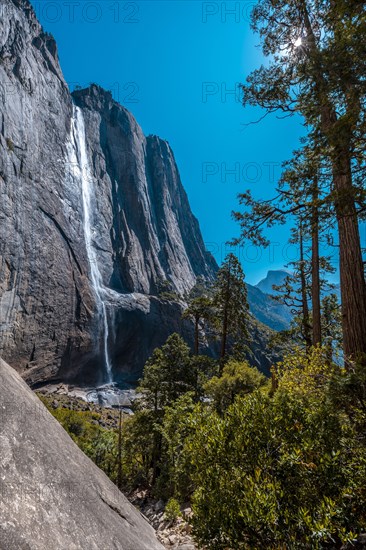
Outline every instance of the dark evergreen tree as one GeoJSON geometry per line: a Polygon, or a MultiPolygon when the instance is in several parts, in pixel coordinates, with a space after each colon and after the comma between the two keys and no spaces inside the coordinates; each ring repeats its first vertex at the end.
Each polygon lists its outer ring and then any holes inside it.
{"type": "Polygon", "coordinates": [[[207,282],[199,278],[189,294],[187,298],[188,305],[181,317],[191,319],[194,323],[194,352],[197,356],[199,353],[200,337],[200,328],[207,328],[214,319],[214,310],[212,298],[212,290],[207,282]]]}
{"type": "Polygon", "coordinates": [[[216,320],[219,330],[221,341],[220,359],[222,369],[228,350],[229,341],[230,341],[232,352],[239,351],[243,346],[245,341],[248,337],[248,326],[249,308],[247,300],[247,289],[244,280],[244,274],[239,261],[235,255],[230,253],[226,258],[218,272],[216,281],[214,287],[214,303],[216,311],[216,320]]]}
{"type": "Polygon", "coordinates": [[[247,84],[243,86],[243,105],[255,105],[264,108],[269,113],[280,111],[286,115],[300,113],[308,125],[319,133],[325,154],[330,162],[332,173],[332,203],[335,210],[339,236],[340,269],[344,350],[346,357],[355,357],[366,353],[366,290],[358,221],[359,215],[365,208],[365,195],[355,174],[355,164],[359,168],[360,142],[364,144],[366,89],[365,85],[366,69],[366,58],[364,54],[364,38],[366,27],[364,3],[347,0],[320,2],[316,0],[260,0],[252,12],[252,28],[261,35],[263,54],[272,58],[267,66],[263,65],[247,77],[247,84]]]}

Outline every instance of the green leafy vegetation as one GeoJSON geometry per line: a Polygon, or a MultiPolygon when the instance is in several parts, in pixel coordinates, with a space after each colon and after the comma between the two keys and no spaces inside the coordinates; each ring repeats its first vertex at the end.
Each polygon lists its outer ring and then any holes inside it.
{"type": "Polygon", "coordinates": [[[311,549],[337,548],[356,539],[366,525],[366,378],[363,367],[348,371],[329,362],[327,348],[299,349],[274,366],[272,383],[247,363],[231,359],[225,365],[221,376],[217,373],[206,380],[200,392],[196,391],[196,379],[190,364],[194,358],[178,335],[172,335],[147,363],[140,386],[143,396],[136,407],[135,414],[122,422],[121,449],[118,442],[118,429],[106,430],[97,425],[98,415],[92,412],[78,412],[60,409],[51,410],[81,448],[116,482],[119,459],[122,473],[121,486],[126,491],[144,488],[153,496],[167,501],[166,517],[172,521],[180,514],[180,504],[190,501],[193,508],[193,532],[199,544],[215,550],[265,548],[311,549]]]}
{"type": "Polygon", "coordinates": [[[244,361],[231,360],[224,366],[222,376],[214,376],[205,384],[205,393],[211,398],[215,409],[220,413],[226,411],[231,404],[233,404],[237,396],[247,394],[258,388],[265,386],[267,381],[264,375],[260,373],[257,369],[250,367],[248,363],[244,361]]]}
{"type": "Polygon", "coordinates": [[[351,375],[325,362],[323,350],[313,349],[310,355],[300,352],[289,357],[276,368],[277,390],[268,393],[257,390],[245,397],[238,397],[223,416],[201,409],[199,424],[193,438],[187,443],[193,462],[193,478],[196,488],[193,497],[195,515],[194,523],[199,540],[212,548],[338,548],[346,541],[351,541],[365,526],[365,496],[364,483],[366,450],[365,441],[360,442],[361,426],[366,419],[360,403],[347,412],[339,403],[348,403],[345,393],[340,390],[340,385],[348,385],[357,374],[351,375]]]}
{"type": "Polygon", "coordinates": [[[179,503],[176,499],[172,498],[168,501],[168,502],[165,509],[165,514],[166,518],[170,521],[174,521],[175,519],[181,515],[179,503]]]}

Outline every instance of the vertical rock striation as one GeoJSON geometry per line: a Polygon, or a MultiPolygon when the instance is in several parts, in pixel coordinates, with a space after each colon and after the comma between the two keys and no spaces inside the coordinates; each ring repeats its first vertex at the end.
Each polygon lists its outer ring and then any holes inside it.
{"type": "Polygon", "coordinates": [[[1,84],[0,127],[0,354],[35,381],[57,375],[66,349],[72,345],[86,352],[91,346],[90,336],[86,328],[94,304],[87,279],[87,266],[82,234],[82,215],[81,195],[66,178],[66,145],[69,139],[72,110],[72,101],[59,66],[56,46],[52,37],[43,32],[28,2],[24,0],[1,0],[0,39],[0,80],[1,84]]]}
{"type": "Polygon", "coordinates": [[[167,279],[171,282],[173,290],[183,294],[192,287],[198,275],[211,279],[217,268],[214,259],[206,252],[197,220],[191,212],[187,196],[181,183],[174,157],[168,143],[155,136],[145,137],[141,129],[131,114],[112,99],[111,94],[93,84],[90,88],[72,93],[74,100],[83,113],[93,177],[98,181],[95,214],[95,225],[104,272],[104,282],[119,292],[137,292],[156,295],[159,281],[167,279]]]}
{"type": "Polygon", "coordinates": [[[160,282],[167,279],[176,293],[184,293],[192,287],[198,275],[211,279],[217,268],[212,256],[206,252],[197,221],[192,214],[171,149],[167,143],[154,136],[146,138],[131,113],[114,101],[109,93],[96,86],[70,94],[60,68],[54,39],[42,30],[28,0],[0,0],[2,17],[0,21],[0,225],[0,355],[19,370],[28,382],[35,384],[50,379],[81,380],[90,383],[106,381],[103,371],[103,335],[90,266],[90,252],[85,234],[85,206],[80,175],[81,152],[72,123],[75,103],[80,110],[85,128],[87,158],[94,192],[90,216],[91,240],[105,301],[109,332],[107,343],[115,378],[133,380],[140,374],[144,362],[155,346],[160,345],[173,330],[181,330],[181,308],[178,303],[163,301],[157,296],[160,282]]]}

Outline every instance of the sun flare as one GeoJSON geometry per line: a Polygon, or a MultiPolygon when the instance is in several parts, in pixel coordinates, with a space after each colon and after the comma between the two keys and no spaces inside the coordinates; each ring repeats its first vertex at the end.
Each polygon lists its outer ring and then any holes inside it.
{"type": "Polygon", "coordinates": [[[295,41],[294,45],[296,48],[300,47],[302,44],[302,38],[300,37],[295,41]]]}

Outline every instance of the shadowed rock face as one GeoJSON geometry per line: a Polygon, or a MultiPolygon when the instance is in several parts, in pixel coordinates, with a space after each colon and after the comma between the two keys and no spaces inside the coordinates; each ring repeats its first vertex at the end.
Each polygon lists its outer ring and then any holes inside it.
{"type": "MultiPolygon", "coordinates": [[[[136,379],[153,348],[162,344],[170,333],[180,326],[181,306],[158,299],[156,295],[160,280],[169,280],[173,291],[183,293],[192,287],[198,275],[211,279],[217,269],[214,259],[205,250],[197,220],[193,216],[169,145],[155,136],[146,138],[130,113],[114,101],[109,93],[96,86],[70,94],[66,85],[58,62],[56,45],[52,37],[43,32],[27,0],[0,0],[2,17],[0,21],[0,192],[0,354],[33,385],[49,379],[84,380],[94,384],[103,381],[100,320],[96,314],[95,294],[90,282],[90,267],[85,243],[82,186],[78,170],[80,155],[74,133],[75,103],[81,110],[84,121],[89,174],[94,188],[92,214],[93,243],[104,287],[112,292],[108,294],[109,344],[115,379],[136,379]]],[[[190,338],[191,328],[187,323],[183,331],[190,338]]]]}
{"type": "Polygon", "coordinates": [[[289,328],[292,316],[290,308],[274,301],[270,296],[256,286],[254,286],[247,284],[248,294],[248,300],[252,314],[262,323],[274,330],[277,331],[285,330],[289,328]]]}
{"type": "Polygon", "coordinates": [[[15,371],[0,359],[0,445],[1,449],[0,460],[0,550],[45,550],[102,550],[159,550],[163,548],[156,540],[154,530],[101,470],[82,452],[15,371]]]}

